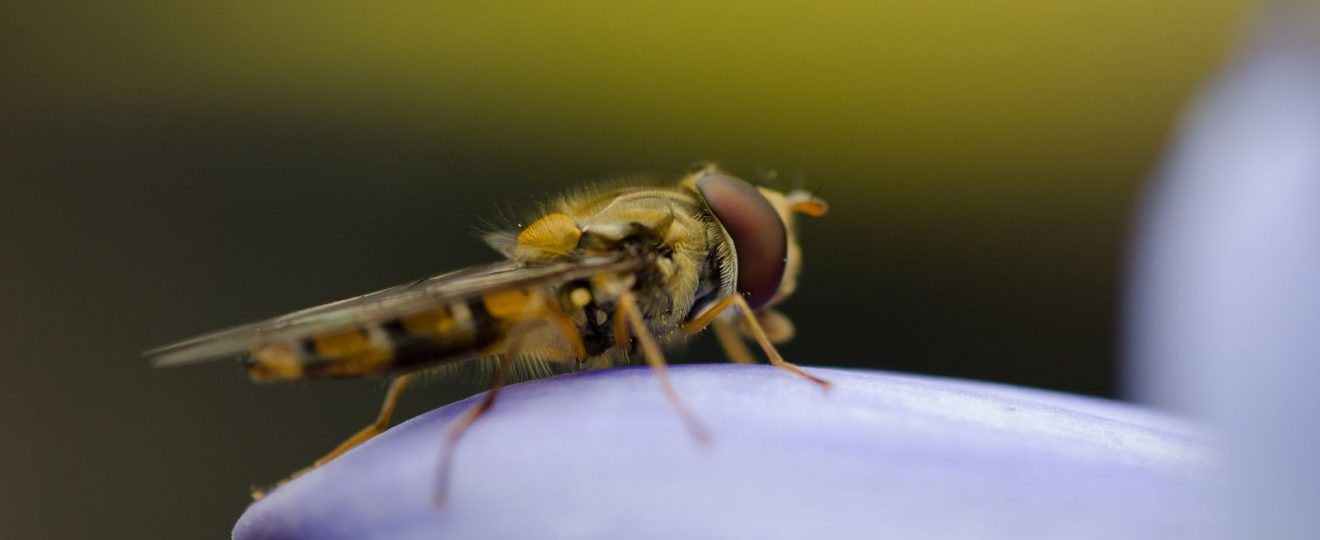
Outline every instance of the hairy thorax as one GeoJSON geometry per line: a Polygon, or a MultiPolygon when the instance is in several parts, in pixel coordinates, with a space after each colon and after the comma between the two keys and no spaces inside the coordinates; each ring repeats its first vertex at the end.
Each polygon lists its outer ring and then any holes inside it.
{"type": "MultiPolygon", "coordinates": [[[[722,233],[694,192],[683,187],[632,187],[599,191],[587,191],[568,196],[547,208],[543,214],[499,248],[512,259],[533,263],[624,253],[642,256],[647,262],[646,267],[630,277],[631,283],[613,285],[631,289],[651,331],[662,338],[672,333],[693,314],[703,300],[729,288],[722,276],[728,273],[720,268],[727,259],[728,250],[720,240],[722,233]]],[[[604,347],[610,338],[600,331],[608,326],[609,320],[592,320],[590,308],[600,308],[600,313],[612,314],[613,295],[604,284],[593,284],[583,288],[592,295],[586,319],[575,321],[586,336],[599,336],[597,347],[604,347]]],[[[571,284],[560,296],[571,299],[576,286],[571,284]]]]}

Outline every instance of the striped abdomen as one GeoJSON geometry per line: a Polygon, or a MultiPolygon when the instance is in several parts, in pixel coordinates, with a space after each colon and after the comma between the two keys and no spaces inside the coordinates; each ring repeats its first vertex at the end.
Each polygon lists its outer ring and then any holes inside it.
{"type": "Polygon", "coordinates": [[[543,304],[543,291],[508,289],[452,302],[383,321],[354,328],[264,344],[251,350],[245,365],[253,379],[261,381],[353,377],[396,374],[440,364],[477,358],[499,353],[514,323],[527,320],[543,304]]]}

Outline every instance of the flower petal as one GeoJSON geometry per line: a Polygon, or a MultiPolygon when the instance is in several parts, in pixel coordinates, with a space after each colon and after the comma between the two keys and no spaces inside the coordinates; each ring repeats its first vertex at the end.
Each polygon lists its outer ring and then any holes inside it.
{"type": "Polygon", "coordinates": [[[611,369],[524,383],[504,389],[494,407],[458,443],[446,504],[434,507],[437,464],[448,424],[474,401],[459,402],[419,416],[277,490],[250,507],[235,527],[234,538],[744,538],[1151,537],[1192,530],[1202,517],[1181,509],[1201,486],[1195,471],[1207,460],[1194,426],[1134,407],[1097,399],[981,383],[875,372],[812,369],[836,384],[829,392],[769,366],[701,365],[672,368],[675,387],[714,436],[707,446],[693,440],[662,395],[651,371],[641,368],[611,369]]]}

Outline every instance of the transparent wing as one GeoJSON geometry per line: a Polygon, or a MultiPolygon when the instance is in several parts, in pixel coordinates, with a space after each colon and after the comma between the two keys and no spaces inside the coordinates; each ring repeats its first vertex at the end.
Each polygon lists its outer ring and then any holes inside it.
{"type": "Polygon", "coordinates": [[[144,352],[144,356],[158,366],[170,366],[236,356],[268,343],[348,330],[418,312],[504,288],[546,286],[585,278],[604,272],[627,272],[640,267],[641,261],[634,257],[599,257],[579,261],[530,265],[507,261],[450,272],[362,295],[298,311],[263,321],[219,331],[144,352]]]}

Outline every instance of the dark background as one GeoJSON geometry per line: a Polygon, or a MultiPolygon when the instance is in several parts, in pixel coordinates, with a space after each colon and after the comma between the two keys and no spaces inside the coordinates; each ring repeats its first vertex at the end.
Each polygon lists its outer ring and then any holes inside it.
{"type": "MultiPolygon", "coordinates": [[[[583,182],[640,172],[675,175],[699,160],[716,160],[737,174],[822,186],[833,213],[802,228],[807,264],[799,294],[783,308],[798,322],[798,339],[782,351],[797,363],[907,371],[1005,382],[1105,396],[1115,392],[1116,321],[1124,246],[1131,213],[1185,102],[1226,57],[1247,7],[1243,1],[1061,1],[731,4],[670,3],[660,7],[532,2],[494,7],[481,3],[391,4],[189,4],[163,8],[129,2],[0,7],[0,400],[0,537],[223,537],[247,502],[247,486],[269,482],[311,461],[375,415],[382,384],[371,380],[257,387],[229,363],[154,371],[138,356],[141,350],[205,331],[492,259],[473,234],[481,220],[583,182]]],[[[434,385],[405,397],[406,416],[480,389],[434,385]]],[[[679,356],[680,361],[723,361],[705,341],[679,356]]]]}

